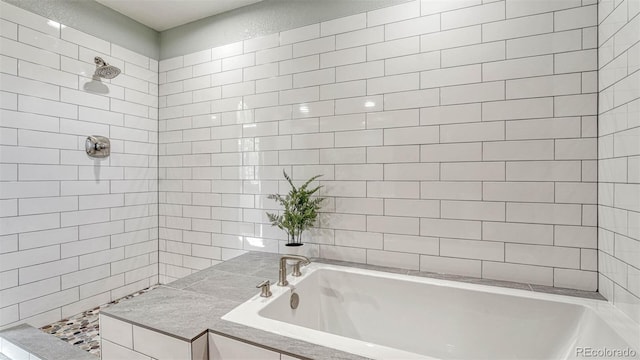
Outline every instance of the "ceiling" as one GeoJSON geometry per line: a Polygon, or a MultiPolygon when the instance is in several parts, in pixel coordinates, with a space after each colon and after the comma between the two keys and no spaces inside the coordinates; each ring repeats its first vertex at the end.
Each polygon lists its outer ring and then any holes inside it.
{"type": "Polygon", "coordinates": [[[128,0],[95,0],[98,2],[157,31],[162,31],[194,21],[261,1],[262,0],[138,0],[134,1],[128,0]]]}

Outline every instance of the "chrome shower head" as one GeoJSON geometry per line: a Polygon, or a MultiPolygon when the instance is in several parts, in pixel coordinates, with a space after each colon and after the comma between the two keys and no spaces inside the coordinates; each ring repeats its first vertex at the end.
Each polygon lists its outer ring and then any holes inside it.
{"type": "Polygon", "coordinates": [[[99,57],[94,57],[94,61],[96,65],[95,76],[108,79],[112,79],[119,75],[121,71],[120,69],[114,66],[107,64],[103,59],[99,57]]]}

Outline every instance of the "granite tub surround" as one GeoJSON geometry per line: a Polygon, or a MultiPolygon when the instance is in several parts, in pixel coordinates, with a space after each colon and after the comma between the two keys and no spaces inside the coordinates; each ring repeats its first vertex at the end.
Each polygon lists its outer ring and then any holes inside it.
{"type": "MultiPolygon", "coordinates": [[[[158,336],[169,337],[177,341],[176,347],[182,347],[201,338],[208,331],[238,341],[268,349],[270,355],[283,353],[303,359],[309,358],[318,359],[326,358],[364,360],[358,356],[262,331],[220,320],[223,315],[257,293],[256,284],[269,278],[274,284],[277,280],[279,255],[273,254],[251,252],[218,265],[213,266],[166,285],[158,287],[154,291],[109,308],[101,314],[101,325],[109,327],[111,323],[120,330],[112,335],[107,332],[102,334],[103,359],[110,360],[129,351],[146,356],[153,356],[139,349],[127,348],[120,336],[121,331],[127,332],[129,326],[154,332],[158,336]],[[112,353],[110,348],[116,348],[112,353]]],[[[132,333],[134,341],[136,337],[135,329],[132,333]]],[[[213,351],[209,347],[209,355],[213,351]]]]}
{"type": "MultiPolygon", "coordinates": [[[[225,314],[258,293],[255,285],[266,279],[270,279],[273,284],[277,280],[279,255],[259,252],[250,252],[157,288],[153,291],[108,308],[101,313],[101,320],[108,328],[103,335],[103,352],[114,348],[122,352],[130,338],[123,339],[120,335],[123,331],[128,332],[129,327],[149,330],[160,336],[167,336],[185,344],[192,343],[209,330],[209,340],[208,351],[210,355],[219,350],[215,347],[218,342],[227,346],[229,342],[238,347],[250,347],[251,351],[266,351],[265,359],[281,354],[295,358],[326,359],[364,359],[358,356],[234,323],[219,319],[225,314]],[[109,326],[122,330],[109,333],[109,326]]],[[[473,279],[468,277],[411,271],[404,269],[320,259],[311,260],[345,266],[352,266],[405,274],[515,288],[525,290],[548,292],[604,300],[601,296],[595,292],[534,286],[526,284],[480,279],[473,279]]],[[[136,333],[133,329],[131,343],[135,344],[136,333]]],[[[132,352],[141,353],[137,349],[129,348],[132,352]]],[[[109,353],[103,359],[110,360],[109,353]]]]}
{"type": "Polygon", "coordinates": [[[287,184],[281,178],[283,168],[298,182],[321,173],[322,196],[328,197],[316,228],[305,237],[302,252],[308,256],[482,278],[592,291],[597,289],[597,5],[592,1],[422,1],[405,3],[162,60],[159,66],[159,114],[160,282],[166,283],[247,251],[284,252],[285,234],[270,225],[264,213],[278,208],[266,195],[286,192],[287,184]]]}
{"type": "Polygon", "coordinates": [[[6,355],[9,359],[60,360],[98,360],[98,357],[69,344],[26,324],[22,324],[11,328],[0,331],[0,354],[6,355]]]}

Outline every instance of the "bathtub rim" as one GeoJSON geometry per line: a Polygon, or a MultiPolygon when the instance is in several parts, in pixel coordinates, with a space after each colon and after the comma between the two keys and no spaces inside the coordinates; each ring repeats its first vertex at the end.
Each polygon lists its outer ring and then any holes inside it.
{"type": "MultiPolygon", "coordinates": [[[[311,274],[319,270],[325,269],[406,281],[487,293],[548,301],[581,306],[591,310],[609,326],[636,351],[640,353],[640,326],[625,314],[607,301],[573,296],[474,283],[416,275],[406,273],[388,272],[381,270],[314,262],[302,269],[302,277],[288,277],[290,285],[285,287],[273,286],[272,291],[273,295],[268,298],[261,298],[258,293],[246,301],[237,306],[221,317],[222,320],[302,341],[312,342],[317,345],[348,352],[341,339],[339,346],[333,346],[325,343],[312,341],[308,338],[292,335],[291,328],[326,334],[333,338],[343,338],[344,342],[353,341],[369,344],[365,341],[348,338],[261,316],[259,312],[270,303],[290,292],[298,284],[303,281],[311,274]],[[275,330],[273,325],[286,327],[284,331],[275,330]]],[[[402,354],[409,358],[433,359],[422,355],[409,352],[376,344],[371,344],[371,348],[376,349],[372,353],[379,354],[388,351],[402,354]]],[[[369,356],[363,353],[353,353],[360,356],[369,356]]]]}

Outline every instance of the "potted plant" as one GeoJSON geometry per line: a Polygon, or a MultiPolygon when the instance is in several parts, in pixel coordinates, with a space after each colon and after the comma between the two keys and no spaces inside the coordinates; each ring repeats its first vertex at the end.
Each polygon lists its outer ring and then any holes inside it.
{"type": "Polygon", "coordinates": [[[321,197],[313,197],[319,190],[322,186],[318,186],[312,189],[308,189],[309,184],[322,175],[313,176],[297,189],[288,175],[283,169],[284,176],[292,188],[287,195],[283,196],[279,194],[271,194],[267,198],[275,200],[284,208],[282,214],[272,213],[267,214],[272,226],[276,226],[287,233],[288,239],[286,246],[299,246],[303,245],[301,238],[303,232],[312,227],[317,217],[321,204],[325,199],[321,197]]]}

